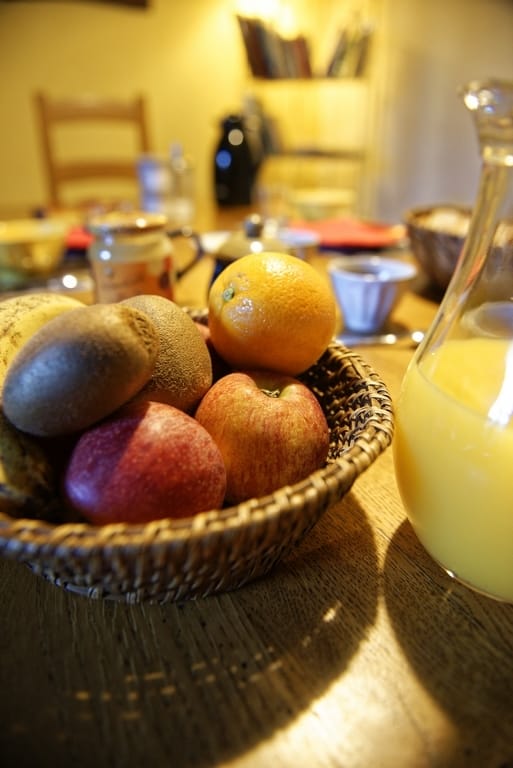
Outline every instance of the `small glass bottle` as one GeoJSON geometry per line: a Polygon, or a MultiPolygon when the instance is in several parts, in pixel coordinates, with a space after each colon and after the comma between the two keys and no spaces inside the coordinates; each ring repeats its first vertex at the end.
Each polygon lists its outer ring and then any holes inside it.
{"type": "Polygon", "coordinates": [[[137,169],[140,194],[140,206],[141,210],[149,213],[166,213],[166,210],[170,196],[171,187],[170,168],[166,158],[150,155],[142,155],[137,162],[137,169]]]}
{"type": "Polygon", "coordinates": [[[141,210],[152,213],[162,213],[166,215],[170,226],[175,227],[191,226],[194,221],[196,211],[195,188],[195,169],[191,160],[185,155],[181,144],[176,142],[171,145],[169,157],[146,155],[140,156],[137,167],[140,192],[140,198],[141,210]]]}
{"type": "Polygon", "coordinates": [[[194,220],[196,210],[195,199],[195,171],[192,161],[184,154],[183,147],[180,143],[176,142],[171,145],[170,156],[170,178],[169,193],[166,211],[171,225],[177,227],[191,225],[194,220]]]}
{"type": "Polygon", "coordinates": [[[475,120],[482,162],[479,189],[467,237],[456,268],[431,328],[411,361],[397,402],[394,447],[397,482],[411,524],[427,551],[452,576],[476,590],[500,600],[513,602],[513,161],[513,82],[490,80],[470,83],[463,91],[463,102],[475,120]]]}

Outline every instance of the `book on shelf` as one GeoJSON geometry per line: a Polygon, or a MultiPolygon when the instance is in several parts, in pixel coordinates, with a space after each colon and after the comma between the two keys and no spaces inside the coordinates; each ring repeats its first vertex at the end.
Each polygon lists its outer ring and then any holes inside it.
{"type": "Polygon", "coordinates": [[[365,72],[373,29],[370,24],[346,27],[340,30],[334,50],[326,68],[326,77],[361,77],[365,72]]]}
{"type": "Polygon", "coordinates": [[[252,19],[237,15],[236,17],[238,22],[245,48],[248,64],[254,77],[264,77],[268,76],[267,70],[257,26],[252,19]]]}
{"type": "Polygon", "coordinates": [[[304,35],[298,35],[297,37],[288,41],[291,49],[293,58],[295,75],[296,77],[305,78],[309,78],[313,76],[310,57],[310,53],[308,41],[304,35]]]}
{"type": "Polygon", "coordinates": [[[334,50],[326,68],[325,75],[328,77],[336,77],[340,70],[343,61],[346,55],[349,42],[348,37],[348,30],[345,28],[340,30],[334,50]]]}
{"type": "Polygon", "coordinates": [[[366,25],[361,29],[359,41],[355,58],[354,75],[356,77],[362,76],[365,72],[369,55],[370,46],[373,30],[372,25],[366,25]]]}
{"type": "Polygon", "coordinates": [[[312,77],[308,42],[304,36],[300,35],[292,39],[283,37],[269,25],[259,19],[237,15],[238,22],[246,52],[247,61],[252,74],[256,77],[271,78],[293,78],[312,77]]]}
{"type": "Polygon", "coordinates": [[[266,64],[267,72],[267,76],[271,78],[283,78],[291,76],[288,71],[289,63],[287,59],[287,53],[284,44],[283,38],[270,26],[261,21],[257,21],[257,27],[259,31],[261,46],[266,64]]]}

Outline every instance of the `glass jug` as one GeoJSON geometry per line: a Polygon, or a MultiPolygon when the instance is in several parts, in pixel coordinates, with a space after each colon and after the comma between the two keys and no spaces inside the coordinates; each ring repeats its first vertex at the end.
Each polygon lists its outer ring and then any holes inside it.
{"type": "Polygon", "coordinates": [[[190,227],[182,227],[169,231],[167,215],[142,211],[114,211],[109,213],[93,217],[88,223],[87,228],[94,237],[88,249],[88,258],[95,287],[95,302],[115,302],[140,294],[156,294],[174,301],[176,282],[203,256],[199,238],[190,227]],[[178,271],[174,262],[174,254],[171,239],[184,238],[191,246],[191,260],[178,271]]]}
{"type": "Polygon", "coordinates": [[[478,193],[467,236],[453,276],[429,332],[415,354],[406,373],[396,407],[396,429],[394,455],[398,487],[410,521],[420,541],[435,560],[455,579],[486,595],[513,603],[513,82],[490,80],[471,83],[463,90],[463,101],[473,118],[479,142],[481,170],[478,193]]]}

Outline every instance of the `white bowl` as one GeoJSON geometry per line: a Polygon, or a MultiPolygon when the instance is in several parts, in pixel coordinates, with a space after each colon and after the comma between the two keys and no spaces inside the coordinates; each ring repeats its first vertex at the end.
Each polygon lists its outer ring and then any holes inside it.
{"type": "Polygon", "coordinates": [[[345,328],[356,333],[374,333],[383,328],[402,295],[417,273],[415,265],[402,259],[373,254],[361,254],[349,256],[342,256],[331,259],[328,263],[327,268],[335,295],[342,314],[345,328]]]}

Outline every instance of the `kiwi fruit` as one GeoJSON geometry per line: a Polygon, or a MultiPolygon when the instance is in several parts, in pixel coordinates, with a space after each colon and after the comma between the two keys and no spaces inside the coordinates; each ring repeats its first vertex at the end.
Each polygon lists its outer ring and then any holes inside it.
{"type": "Polygon", "coordinates": [[[20,350],[9,367],[4,383],[3,396],[3,409],[6,416],[15,427],[30,434],[47,437],[70,434],[80,431],[107,416],[133,397],[151,377],[158,354],[159,342],[157,331],[148,316],[134,308],[118,303],[85,306],[71,310],[51,320],[38,330],[20,350]]]}
{"type": "Polygon", "coordinates": [[[159,338],[159,350],[153,374],[148,382],[136,396],[137,401],[144,399],[165,403],[186,412],[191,412],[212,384],[213,376],[211,358],[205,340],[193,320],[182,308],[172,301],[161,296],[145,294],[122,300],[121,304],[135,308],[145,313],[156,327],[159,338]]]}

